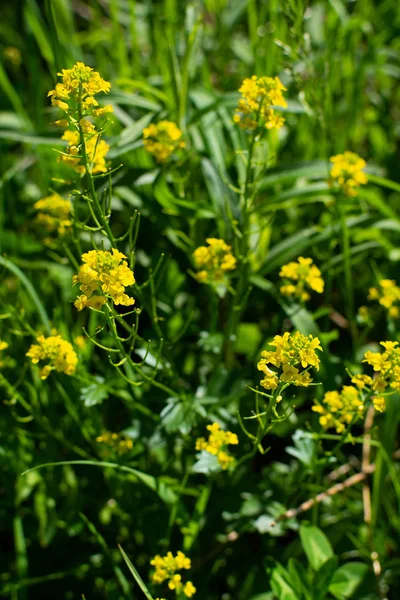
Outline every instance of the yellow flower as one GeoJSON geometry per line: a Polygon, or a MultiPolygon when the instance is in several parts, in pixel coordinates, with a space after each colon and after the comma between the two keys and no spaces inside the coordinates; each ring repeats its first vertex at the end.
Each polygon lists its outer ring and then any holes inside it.
{"type": "MultiPolygon", "coordinates": [[[[62,72],[57,74],[62,79],[62,83],[57,83],[55,89],[50,91],[47,96],[51,97],[52,104],[57,106],[57,100],[69,100],[71,99],[83,101],[87,96],[92,97],[101,92],[108,93],[112,87],[110,83],[101,78],[100,74],[81,62],[77,62],[71,69],[63,69],[62,72]]],[[[90,102],[88,107],[90,110],[90,102]]]]}
{"type": "Polygon", "coordinates": [[[29,350],[26,354],[31,360],[33,364],[45,363],[39,372],[40,377],[45,380],[53,369],[58,372],[62,372],[68,375],[74,375],[78,361],[78,358],[71,344],[63,339],[60,335],[54,335],[47,338],[41,335],[37,337],[37,344],[32,344],[29,350]]]}
{"type": "Polygon", "coordinates": [[[112,251],[92,250],[82,255],[82,260],[84,264],[80,267],[78,274],[73,277],[73,284],[80,283],[80,290],[84,293],[75,300],[75,305],[78,310],[82,310],[85,306],[100,309],[109,297],[115,305],[129,306],[134,304],[134,299],[125,293],[125,288],[135,284],[134,272],[129,268],[125,255],[113,248],[112,251]]]}
{"type": "Polygon", "coordinates": [[[230,246],[220,239],[214,238],[206,238],[207,246],[199,246],[193,253],[193,257],[196,267],[201,270],[196,274],[196,279],[202,283],[225,283],[227,272],[236,269],[236,258],[232,255],[230,246]]]}
{"type": "Polygon", "coordinates": [[[71,203],[55,193],[38,200],[34,205],[34,207],[38,212],[35,219],[36,224],[44,229],[48,232],[53,232],[57,231],[61,237],[67,234],[72,226],[71,211],[71,203]]]}
{"type": "Polygon", "coordinates": [[[363,170],[366,166],[366,162],[356,154],[348,151],[344,153],[331,157],[330,160],[333,164],[328,182],[331,187],[336,185],[342,190],[344,194],[350,197],[354,197],[358,195],[358,187],[367,183],[368,181],[367,177],[363,170]]]}
{"type": "Polygon", "coordinates": [[[169,121],[164,120],[156,124],[152,123],[143,130],[143,143],[146,150],[155,157],[158,162],[163,163],[167,161],[176,150],[181,149],[185,147],[185,143],[182,138],[182,132],[176,124],[169,121]]]}
{"type": "Polygon", "coordinates": [[[279,129],[284,123],[284,118],[277,115],[273,107],[277,106],[287,108],[287,103],[282,93],[286,89],[278,77],[258,77],[254,75],[250,78],[246,78],[239,89],[242,96],[239,101],[233,121],[244,129],[253,130],[263,126],[267,129],[279,129]]]}
{"type": "Polygon", "coordinates": [[[190,597],[196,592],[196,590],[190,581],[183,583],[181,574],[176,571],[189,570],[191,567],[191,561],[185,554],[179,551],[175,557],[170,551],[163,557],[157,554],[149,563],[154,567],[154,571],[152,575],[152,579],[154,582],[159,584],[168,581],[168,586],[170,590],[175,590],[178,592],[182,589],[184,594],[190,597]]]}
{"type": "Polygon", "coordinates": [[[367,385],[368,387],[372,386],[373,382],[372,378],[370,376],[362,374],[358,374],[354,376],[353,376],[351,381],[358,389],[363,390],[367,385]]]}
{"type": "Polygon", "coordinates": [[[263,387],[268,390],[273,390],[277,388],[280,381],[285,383],[289,383],[299,386],[308,386],[313,381],[307,371],[300,372],[300,366],[303,370],[310,366],[319,369],[320,360],[315,350],[322,350],[319,339],[309,335],[308,337],[297,331],[293,334],[285,332],[283,336],[276,335],[268,345],[275,347],[275,351],[264,350],[261,354],[262,358],[257,365],[258,370],[263,372],[266,377],[260,382],[263,387]],[[270,368],[270,364],[279,369],[283,369],[281,375],[270,368]]]}
{"type": "Polygon", "coordinates": [[[185,595],[189,598],[190,598],[196,593],[196,589],[190,580],[184,586],[183,591],[184,595],[185,595]]]}
{"type": "Polygon", "coordinates": [[[310,288],[318,293],[322,293],[324,289],[324,282],[320,271],[310,258],[305,258],[300,256],[296,262],[291,262],[283,266],[279,274],[281,278],[295,281],[296,285],[291,283],[280,287],[281,295],[289,296],[293,296],[300,299],[302,302],[308,300],[310,296],[306,290],[306,288],[310,288]]]}
{"type": "Polygon", "coordinates": [[[379,281],[379,288],[373,287],[369,288],[368,300],[377,301],[386,309],[391,318],[396,319],[400,317],[400,287],[398,287],[395,280],[383,279],[379,281]]]}
{"type": "Polygon", "coordinates": [[[219,464],[224,470],[233,465],[235,461],[233,457],[228,454],[224,449],[229,445],[237,445],[239,442],[237,435],[229,431],[223,431],[218,423],[213,423],[212,425],[208,425],[207,428],[210,433],[208,439],[202,438],[198,438],[196,441],[196,450],[203,450],[217,457],[219,464]]]}
{"type": "Polygon", "coordinates": [[[381,396],[374,396],[372,400],[374,408],[379,412],[384,412],[386,407],[385,398],[381,396]]]}
{"type": "MultiPolygon", "coordinates": [[[[89,164],[89,169],[92,174],[103,173],[107,171],[107,167],[105,159],[110,147],[104,140],[100,139],[100,134],[95,131],[90,129],[89,125],[93,125],[88,121],[83,125],[87,133],[84,133],[84,140],[86,153],[89,164]]],[[[69,129],[63,133],[62,139],[68,142],[66,154],[60,154],[59,161],[74,169],[78,173],[83,174],[85,171],[85,167],[82,161],[80,146],[80,136],[77,130],[73,131],[69,129]]]]}
{"type": "Polygon", "coordinates": [[[311,410],[320,414],[319,422],[324,429],[335,428],[338,433],[344,431],[346,425],[350,423],[360,415],[363,415],[365,406],[359,391],[356,387],[350,386],[343,386],[341,392],[337,391],[330,391],[325,394],[321,404],[315,403],[311,410]]]}
{"type": "Polygon", "coordinates": [[[104,444],[106,447],[106,454],[113,451],[120,455],[124,454],[130,451],[133,447],[133,441],[118,433],[114,433],[107,431],[101,435],[96,438],[96,442],[104,444]]]}
{"type": "Polygon", "coordinates": [[[372,366],[374,371],[378,373],[372,384],[372,389],[381,392],[389,385],[396,390],[400,390],[400,349],[397,342],[388,341],[379,343],[386,349],[382,354],[368,351],[364,354],[364,359],[363,361],[372,366]]]}

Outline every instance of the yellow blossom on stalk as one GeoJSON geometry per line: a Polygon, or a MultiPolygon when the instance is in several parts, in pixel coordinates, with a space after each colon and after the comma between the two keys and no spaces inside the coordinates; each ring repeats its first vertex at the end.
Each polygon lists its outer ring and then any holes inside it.
{"type": "Polygon", "coordinates": [[[228,445],[236,445],[239,443],[237,435],[229,431],[223,431],[218,423],[213,423],[212,425],[208,425],[207,429],[210,433],[208,439],[202,438],[198,438],[196,441],[196,450],[205,451],[217,457],[219,465],[225,470],[234,464],[235,459],[225,451],[228,445]]]}
{"type": "Polygon", "coordinates": [[[372,384],[372,389],[376,391],[381,392],[388,386],[396,390],[400,390],[400,349],[398,346],[398,342],[387,341],[385,342],[380,342],[384,349],[385,349],[383,353],[368,351],[364,354],[364,359],[363,361],[372,366],[377,375],[372,384]]]}
{"type": "Polygon", "coordinates": [[[223,283],[227,272],[236,269],[236,259],[231,252],[231,246],[225,243],[223,240],[214,238],[206,238],[207,246],[199,246],[193,253],[193,258],[196,266],[199,271],[196,275],[196,279],[202,283],[223,283]]]}
{"type": "Polygon", "coordinates": [[[320,414],[319,421],[321,425],[324,429],[335,428],[339,434],[345,429],[345,426],[349,424],[359,416],[363,415],[365,407],[360,391],[355,386],[343,386],[341,392],[337,391],[330,391],[325,394],[321,404],[316,402],[312,410],[320,414]]]}
{"type": "Polygon", "coordinates": [[[319,369],[320,360],[315,350],[322,350],[319,339],[310,335],[308,337],[297,331],[293,334],[285,332],[283,336],[278,335],[273,338],[269,345],[275,347],[275,351],[264,350],[261,354],[262,358],[258,363],[257,368],[264,373],[265,377],[260,383],[266,390],[273,390],[277,388],[280,382],[293,384],[297,386],[307,386],[311,384],[312,380],[307,369],[309,367],[313,367],[319,369]],[[268,365],[272,365],[278,369],[282,369],[280,373],[271,369],[268,365]]]}
{"type": "Polygon", "coordinates": [[[167,161],[176,150],[181,149],[185,147],[185,143],[181,136],[183,136],[182,132],[176,124],[169,121],[164,120],[156,124],[152,123],[143,130],[143,143],[146,150],[155,157],[158,162],[163,163],[167,161]]]}
{"type": "Polygon", "coordinates": [[[368,182],[367,175],[362,171],[366,166],[366,162],[356,154],[352,152],[346,151],[345,153],[330,157],[330,161],[334,164],[331,168],[330,175],[328,182],[331,187],[337,185],[343,192],[346,196],[353,197],[358,196],[358,187],[367,183],[368,182]]]}
{"type": "Polygon", "coordinates": [[[58,372],[62,372],[68,375],[74,375],[78,361],[78,358],[71,344],[63,339],[60,335],[54,335],[47,337],[40,335],[36,339],[37,344],[32,344],[29,350],[26,354],[31,360],[33,364],[42,364],[39,374],[43,380],[49,376],[52,370],[56,370],[58,372]]]}
{"type": "Polygon", "coordinates": [[[277,115],[274,109],[275,106],[286,108],[287,104],[282,92],[286,90],[278,77],[258,77],[255,75],[250,78],[246,78],[239,89],[242,97],[239,101],[233,120],[243,129],[254,130],[261,126],[267,129],[280,129],[286,120],[282,117],[277,115]]]}
{"type": "Polygon", "coordinates": [[[34,207],[38,212],[35,218],[36,224],[44,229],[48,232],[57,232],[61,237],[67,234],[72,225],[71,212],[71,205],[70,201],[64,199],[55,193],[38,200],[34,205],[34,207]]]}
{"type": "MultiPolygon", "coordinates": [[[[110,147],[104,140],[100,139],[100,135],[95,129],[91,129],[86,125],[84,135],[86,155],[89,165],[89,169],[92,174],[104,173],[108,170],[105,159],[110,147]]],[[[67,152],[60,155],[58,160],[63,163],[72,168],[77,172],[81,174],[85,173],[85,167],[82,160],[80,141],[80,133],[69,129],[63,133],[62,139],[68,142],[67,152]]]]}
{"type": "Polygon", "coordinates": [[[125,288],[134,284],[135,280],[133,271],[129,267],[125,255],[113,248],[111,252],[99,250],[92,250],[82,255],[82,260],[84,264],[80,267],[78,274],[73,277],[73,284],[80,283],[80,290],[84,293],[75,300],[75,306],[79,311],[86,307],[90,307],[100,309],[109,297],[115,305],[131,306],[136,301],[125,293],[125,288]]]}
{"type": "Polygon", "coordinates": [[[55,125],[67,129],[61,138],[69,143],[65,153],[60,154],[59,160],[81,174],[85,173],[84,149],[87,156],[88,168],[92,174],[104,173],[108,170],[104,159],[110,147],[105,141],[100,139],[101,132],[86,117],[100,117],[113,111],[112,105],[108,105],[98,108],[98,101],[93,97],[100,92],[108,93],[111,87],[110,83],[101,78],[100,74],[79,61],[72,69],[64,69],[57,75],[63,79],[49,93],[52,104],[66,112],[66,118],[56,121],[55,125]]]}
{"type": "Polygon", "coordinates": [[[394,319],[398,319],[400,316],[400,287],[398,287],[395,280],[383,279],[379,281],[378,287],[372,287],[369,289],[368,300],[377,301],[387,310],[389,316],[394,319]]]}
{"type": "Polygon", "coordinates": [[[310,298],[310,294],[305,290],[308,288],[318,293],[322,293],[324,289],[324,281],[318,268],[313,262],[311,258],[305,258],[300,256],[296,261],[290,262],[282,267],[279,274],[281,278],[294,281],[295,285],[291,283],[281,286],[280,291],[283,296],[294,296],[302,301],[306,301],[310,298]]]}
{"type": "Polygon", "coordinates": [[[81,62],[77,62],[71,69],[63,69],[62,72],[57,74],[61,78],[61,82],[56,84],[55,89],[50,91],[48,95],[51,99],[52,104],[66,111],[71,110],[66,101],[86,102],[85,107],[89,110],[92,105],[97,106],[97,100],[93,103],[87,98],[91,98],[101,92],[108,93],[112,87],[110,83],[101,78],[100,74],[81,62]]]}
{"type": "Polygon", "coordinates": [[[184,595],[190,598],[195,594],[196,589],[190,580],[183,584],[181,574],[176,571],[189,570],[191,567],[191,561],[185,554],[179,551],[175,557],[170,551],[163,557],[157,554],[149,563],[154,567],[154,571],[152,575],[152,579],[154,583],[160,584],[167,580],[170,591],[171,590],[175,590],[178,594],[181,590],[184,595]]]}
{"type": "Polygon", "coordinates": [[[104,444],[108,451],[113,451],[121,455],[126,453],[130,451],[133,447],[133,441],[118,433],[106,431],[101,435],[96,438],[96,442],[104,444]]]}

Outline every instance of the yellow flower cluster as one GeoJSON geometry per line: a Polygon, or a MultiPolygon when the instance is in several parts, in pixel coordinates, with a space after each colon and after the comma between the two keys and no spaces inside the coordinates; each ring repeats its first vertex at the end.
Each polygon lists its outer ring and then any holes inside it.
{"type": "Polygon", "coordinates": [[[82,260],[84,264],[80,267],[78,274],[73,277],[73,284],[80,283],[80,290],[84,293],[79,296],[75,302],[75,306],[79,311],[86,307],[100,309],[106,302],[109,297],[115,305],[131,306],[136,301],[125,293],[125,287],[132,286],[135,282],[134,273],[129,267],[125,255],[113,248],[111,252],[99,250],[92,250],[82,255],[82,260]]]}
{"type": "Polygon", "coordinates": [[[143,143],[146,150],[155,157],[158,162],[165,163],[171,156],[174,152],[185,147],[185,143],[182,137],[182,132],[174,122],[164,120],[156,124],[152,123],[143,130],[143,143]]]}
{"type": "MultiPolygon", "coordinates": [[[[107,171],[107,167],[105,159],[110,147],[105,141],[100,139],[100,135],[96,130],[93,124],[83,118],[80,121],[81,125],[86,120],[85,130],[83,134],[85,143],[86,154],[89,165],[89,169],[92,174],[103,173],[107,171]]],[[[85,167],[82,163],[82,156],[80,152],[80,131],[67,129],[63,134],[62,139],[68,142],[67,153],[60,155],[59,160],[82,175],[85,171],[85,167]]]]}
{"type": "Polygon", "coordinates": [[[41,199],[34,204],[34,207],[38,212],[35,218],[35,221],[38,226],[50,233],[57,232],[61,237],[67,234],[72,225],[71,214],[71,203],[55,193],[41,199]]]}
{"type": "Polygon", "coordinates": [[[100,139],[101,132],[85,117],[100,117],[113,111],[112,105],[108,105],[99,108],[98,101],[93,97],[101,92],[108,93],[111,88],[111,84],[101,78],[100,74],[83,63],[79,62],[70,69],[65,69],[57,75],[62,78],[62,82],[57,83],[55,89],[49,92],[52,104],[63,110],[66,114],[66,118],[55,121],[56,125],[66,129],[62,139],[68,142],[67,152],[60,155],[59,160],[72,168],[77,172],[81,174],[85,172],[85,165],[84,154],[86,154],[89,169],[92,174],[103,173],[107,170],[105,158],[110,146],[104,141],[100,139]]]}
{"type": "Polygon", "coordinates": [[[309,367],[313,367],[319,369],[320,360],[315,350],[322,350],[319,339],[309,335],[308,337],[297,331],[293,334],[285,332],[283,336],[277,335],[269,345],[275,347],[275,351],[263,351],[261,355],[262,359],[258,363],[257,368],[264,373],[265,377],[260,383],[266,390],[275,390],[278,386],[280,382],[293,384],[297,386],[307,386],[311,384],[312,380],[307,369],[309,367]],[[279,374],[268,367],[269,363],[283,372],[279,374]]]}
{"type": "Polygon", "coordinates": [[[126,453],[130,451],[133,447],[133,441],[120,434],[107,431],[101,435],[96,438],[96,442],[104,444],[107,448],[107,450],[113,451],[121,455],[126,453]]]}
{"type": "Polygon", "coordinates": [[[324,429],[335,428],[339,434],[344,430],[346,425],[350,424],[357,416],[364,414],[364,404],[359,391],[355,386],[343,386],[341,392],[337,391],[330,391],[325,394],[321,404],[317,403],[311,409],[320,414],[319,421],[321,425],[324,429]]]}
{"type": "Polygon", "coordinates": [[[387,309],[389,316],[397,320],[400,316],[400,287],[397,286],[396,281],[387,279],[383,279],[379,281],[379,287],[372,287],[369,289],[368,300],[376,300],[387,309]]]}
{"type": "Polygon", "coordinates": [[[90,112],[94,111],[92,107],[99,106],[94,96],[101,92],[108,93],[112,87],[110,83],[101,78],[100,74],[81,62],[77,62],[71,69],[63,69],[61,73],[57,73],[58,77],[62,77],[62,82],[56,84],[55,89],[50,91],[48,95],[51,99],[52,105],[57,107],[67,112],[70,110],[70,105],[65,101],[72,100],[84,103],[84,109],[90,112]]]}
{"type": "Polygon", "coordinates": [[[44,380],[49,376],[52,370],[56,370],[58,372],[62,372],[68,375],[74,375],[78,361],[78,358],[71,344],[63,339],[60,335],[54,335],[47,337],[41,335],[37,337],[36,344],[32,344],[29,350],[26,354],[31,360],[33,364],[37,364],[42,361],[46,363],[39,371],[40,378],[44,380]]]}
{"type": "Polygon", "coordinates": [[[225,431],[221,429],[218,423],[213,423],[212,425],[208,425],[207,428],[210,433],[208,439],[202,438],[198,438],[196,441],[196,450],[203,450],[217,457],[219,465],[225,470],[234,464],[235,460],[231,455],[226,452],[226,447],[229,445],[236,445],[239,443],[237,435],[229,431],[225,431]]]}
{"type": "Polygon", "coordinates": [[[243,129],[254,130],[261,126],[267,129],[280,129],[286,120],[282,117],[277,115],[273,107],[277,106],[287,108],[287,103],[282,93],[286,89],[278,77],[258,77],[255,75],[250,78],[246,78],[239,89],[242,97],[239,101],[233,120],[243,129]]]}
{"type": "Polygon", "coordinates": [[[224,283],[226,272],[236,269],[236,258],[232,255],[230,246],[220,239],[212,238],[206,238],[207,246],[200,246],[193,252],[193,257],[196,267],[201,270],[196,274],[196,279],[202,283],[224,283]]]}
{"type": "Polygon", "coordinates": [[[182,591],[186,597],[190,598],[195,594],[196,589],[190,580],[183,584],[181,574],[177,571],[188,570],[191,568],[191,560],[180,551],[179,550],[176,556],[169,552],[163,557],[157,555],[151,560],[150,564],[154,566],[155,570],[152,576],[152,580],[158,584],[168,581],[168,586],[170,590],[175,590],[177,594],[182,591]]]}
{"type": "MultiPolygon", "coordinates": [[[[368,391],[368,387],[370,390],[374,390],[374,380],[370,376],[363,374],[358,374],[353,376],[351,382],[360,390],[364,390],[368,391]]],[[[386,407],[385,397],[378,395],[372,396],[372,402],[375,409],[379,412],[384,412],[386,407]]]]}
{"type": "Polygon", "coordinates": [[[337,185],[343,192],[346,196],[353,197],[358,196],[358,187],[361,185],[366,184],[368,180],[366,174],[362,171],[366,166],[366,162],[356,154],[352,152],[346,151],[345,153],[330,157],[330,160],[333,164],[330,173],[330,177],[328,182],[331,187],[337,185]]]}
{"type": "Polygon", "coordinates": [[[281,278],[287,279],[296,282],[283,285],[280,289],[281,294],[285,296],[294,296],[302,301],[306,301],[310,298],[310,294],[306,290],[307,287],[321,294],[324,289],[324,282],[320,271],[310,258],[305,258],[300,256],[297,262],[291,262],[283,266],[279,274],[281,278]]]}
{"type": "Polygon", "coordinates": [[[400,391],[400,349],[398,346],[398,342],[387,341],[385,342],[380,342],[384,349],[385,349],[383,353],[368,351],[364,354],[364,362],[372,366],[377,375],[374,380],[370,382],[372,389],[378,392],[382,392],[388,386],[396,390],[400,391]]]}

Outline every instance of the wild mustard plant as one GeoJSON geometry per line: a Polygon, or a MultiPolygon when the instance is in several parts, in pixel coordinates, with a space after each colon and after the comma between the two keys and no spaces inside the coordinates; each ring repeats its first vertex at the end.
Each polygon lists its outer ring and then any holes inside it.
{"type": "Polygon", "coordinates": [[[284,118],[278,115],[275,110],[276,106],[286,108],[287,104],[282,92],[287,90],[278,77],[273,78],[264,76],[260,77],[254,75],[250,78],[246,78],[239,89],[242,96],[240,100],[233,119],[241,128],[253,131],[261,127],[268,129],[278,129],[282,127],[284,123],[284,118]]]}
{"type": "Polygon", "coordinates": [[[47,233],[57,233],[60,238],[70,233],[72,224],[72,209],[71,202],[62,198],[59,194],[54,193],[39,200],[34,204],[34,208],[38,211],[35,218],[35,223],[38,228],[42,229],[47,233]]]}
{"type": "Polygon", "coordinates": [[[330,157],[330,160],[333,164],[330,171],[330,177],[328,182],[331,187],[337,187],[343,192],[345,196],[352,197],[356,197],[358,194],[358,188],[362,185],[367,184],[368,180],[367,176],[363,170],[366,166],[366,162],[356,154],[352,152],[346,151],[345,153],[330,157]]]}
{"type": "Polygon", "coordinates": [[[310,295],[307,288],[321,294],[324,290],[324,281],[318,268],[313,262],[311,258],[305,258],[300,256],[297,260],[289,263],[283,266],[279,274],[282,279],[289,280],[286,284],[280,287],[280,291],[282,295],[296,298],[304,302],[310,299],[310,295]]]}
{"type": "Polygon", "coordinates": [[[383,279],[378,282],[378,287],[370,287],[368,295],[368,300],[373,301],[378,301],[380,305],[386,309],[388,316],[394,319],[398,319],[400,316],[400,287],[398,287],[395,280],[383,279]]]}
{"type": "Polygon", "coordinates": [[[223,240],[214,238],[206,238],[207,246],[199,246],[193,253],[193,258],[198,271],[195,276],[198,281],[202,283],[215,284],[221,284],[226,282],[228,273],[236,268],[236,260],[231,251],[231,246],[225,243],[223,240]]]}
{"type": "Polygon", "coordinates": [[[78,358],[71,344],[59,335],[54,335],[47,337],[43,335],[38,335],[35,345],[33,343],[26,354],[31,360],[33,364],[40,364],[39,377],[45,381],[53,370],[64,373],[71,376],[75,373],[78,361],[78,358]]]}
{"type": "Polygon", "coordinates": [[[226,450],[229,445],[237,445],[239,442],[237,435],[229,431],[223,431],[218,423],[213,423],[212,425],[208,425],[206,429],[210,432],[207,439],[201,437],[196,440],[196,450],[202,451],[203,450],[212,455],[216,456],[219,464],[222,468],[224,470],[234,465],[235,461],[234,457],[229,454],[226,450]]]}
{"type": "Polygon", "coordinates": [[[190,598],[196,593],[196,589],[191,581],[182,582],[182,576],[179,571],[191,570],[191,560],[183,552],[179,551],[175,556],[170,551],[164,556],[156,555],[149,563],[155,568],[152,577],[153,582],[157,584],[167,583],[169,589],[176,592],[177,598],[181,592],[187,597],[190,598]]]}
{"type": "Polygon", "coordinates": [[[100,74],[80,61],[70,69],[64,69],[58,75],[62,80],[48,94],[51,99],[51,103],[65,112],[65,118],[56,122],[57,126],[67,128],[62,138],[68,142],[67,152],[60,155],[59,160],[71,167],[77,172],[82,174],[86,172],[93,174],[107,172],[105,157],[109,149],[108,143],[100,139],[101,132],[87,117],[101,117],[114,110],[110,104],[98,109],[98,102],[94,96],[100,93],[109,93],[112,84],[101,78],[100,74]]]}
{"type": "Polygon", "coordinates": [[[102,455],[108,456],[111,454],[123,455],[129,452],[133,447],[133,441],[118,433],[106,431],[96,438],[96,442],[102,445],[102,447],[100,451],[102,455]]]}
{"type": "Polygon", "coordinates": [[[319,339],[310,335],[308,337],[297,331],[293,334],[286,332],[282,336],[278,335],[268,344],[276,349],[274,350],[264,350],[261,354],[262,358],[258,363],[257,368],[264,373],[265,377],[261,380],[260,384],[267,390],[276,390],[280,384],[291,384],[306,387],[312,383],[308,368],[313,367],[317,370],[319,370],[320,360],[316,351],[322,350],[319,339]],[[269,365],[273,366],[279,370],[277,371],[272,370],[269,365]]]}
{"type": "Polygon", "coordinates": [[[75,302],[75,306],[79,311],[86,307],[101,308],[108,298],[116,305],[130,306],[134,304],[136,300],[125,293],[125,288],[131,286],[135,283],[134,273],[128,266],[125,255],[114,248],[110,251],[93,250],[82,255],[82,260],[84,264],[80,267],[78,274],[73,277],[73,284],[80,283],[80,290],[84,293],[79,296],[75,302]]]}
{"type": "Polygon", "coordinates": [[[156,124],[152,123],[143,130],[143,143],[146,150],[155,157],[155,159],[160,163],[166,163],[176,151],[185,148],[185,141],[182,139],[183,133],[175,123],[164,120],[156,124]]]}

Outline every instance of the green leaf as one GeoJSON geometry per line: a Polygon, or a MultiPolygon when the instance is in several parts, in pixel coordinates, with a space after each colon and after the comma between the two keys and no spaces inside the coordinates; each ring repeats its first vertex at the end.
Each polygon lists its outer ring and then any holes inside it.
{"type": "Polygon", "coordinates": [[[332,547],[328,539],[322,531],[318,527],[301,525],[300,530],[300,536],[303,547],[311,566],[314,570],[318,571],[325,562],[334,556],[332,547]]]}
{"type": "Polygon", "coordinates": [[[120,545],[118,545],[119,549],[124,560],[139,586],[145,595],[148,600],[153,600],[153,598],[144,582],[143,581],[138,572],[120,545]]]}
{"type": "Polygon", "coordinates": [[[330,584],[338,565],[338,560],[336,556],[334,556],[324,562],[315,575],[313,586],[314,590],[314,596],[315,600],[323,600],[326,596],[330,584]]]}
{"type": "Polygon", "coordinates": [[[270,582],[271,587],[279,599],[280,600],[300,600],[301,596],[297,594],[288,582],[291,580],[290,574],[286,571],[282,565],[277,565],[277,567],[273,570],[270,582]]]}
{"type": "Polygon", "coordinates": [[[369,570],[368,566],[363,563],[358,562],[348,563],[339,568],[334,574],[328,591],[338,600],[345,600],[348,598],[352,598],[358,587],[360,586],[369,570]]]}
{"type": "Polygon", "coordinates": [[[302,592],[302,599],[304,595],[304,600],[314,600],[310,582],[308,578],[306,570],[302,564],[298,560],[294,558],[290,558],[288,562],[288,570],[292,579],[291,580],[295,585],[296,591],[302,592]]]}
{"type": "Polygon", "coordinates": [[[107,384],[104,383],[104,379],[99,376],[95,376],[97,381],[81,389],[80,399],[82,400],[85,406],[89,407],[101,404],[104,400],[108,398],[109,392],[108,394],[107,384]]]}

